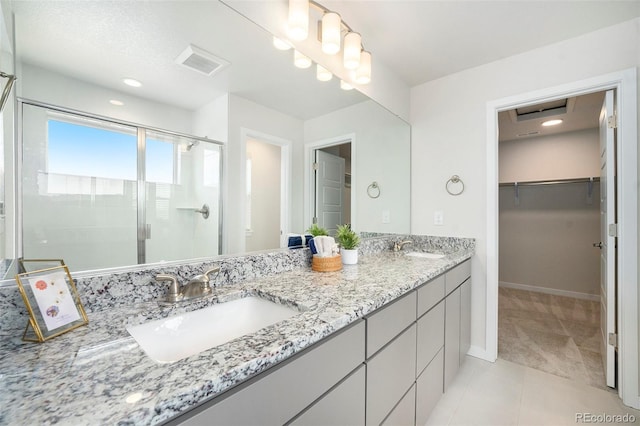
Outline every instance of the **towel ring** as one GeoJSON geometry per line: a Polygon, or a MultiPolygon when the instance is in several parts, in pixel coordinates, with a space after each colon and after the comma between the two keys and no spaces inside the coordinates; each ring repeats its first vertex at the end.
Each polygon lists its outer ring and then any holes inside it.
{"type": "Polygon", "coordinates": [[[446,183],[445,187],[447,191],[450,195],[457,196],[463,193],[465,188],[465,187],[463,182],[458,175],[453,175],[446,183]],[[457,191],[450,189],[451,184],[455,185],[460,183],[461,187],[458,191],[457,191]]]}
{"type": "Polygon", "coordinates": [[[374,199],[379,197],[380,195],[380,188],[377,182],[373,181],[367,188],[367,193],[369,197],[374,199]]]}

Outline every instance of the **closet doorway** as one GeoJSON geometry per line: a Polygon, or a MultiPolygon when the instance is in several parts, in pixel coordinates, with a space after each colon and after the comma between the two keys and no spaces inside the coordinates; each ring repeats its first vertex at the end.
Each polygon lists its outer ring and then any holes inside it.
{"type": "MultiPolygon", "coordinates": [[[[608,191],[600,189],[609,182],[601,177],[600,115],[607,92],[597,92],[499,112],[499,270],[498,357],[600,388],[615,387],[615,371],[605,374],[605,364],[615,367],[614,354],[607,345],[607,300],[611,296],[601,289],[601,276],[607,269],[600,252],[607,252],[607,241],[601,239],[601,224],[616,220],[602,220],[602,213],[616,213],[600,207],[608,191]]],[[[614,315],[608,320],[616,323],[614,315]]],[[[615,267],[615,261],[608,263],[615,267]]]]}

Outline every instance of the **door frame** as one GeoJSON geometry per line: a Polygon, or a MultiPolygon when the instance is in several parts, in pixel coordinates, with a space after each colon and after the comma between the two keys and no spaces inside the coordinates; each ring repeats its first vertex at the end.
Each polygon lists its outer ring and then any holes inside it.
{"type": "Polygon", "coordinates": [[[310,222],[305,224],[305,222],[313,217],[314,205],[314,197],[311,195],[315,193],[315,187],[314,182],[311,176],[312,166],[314,159],[313,152],[318,149],[349,143],[351,144],[351,191],[350,202],[351,216],[350,221],[352,229],[357,229],[357,217],[356,213],[357,209],[356,202],[356,184],[357,180],[356,165],[356,133],[348,134],[320,140],[308,143],[304,145],[304,188],[303,201],[304,205],[303,214],[303,226],[306,228],[312,224],[310,222]]]}
{"type": "Polygon", "coordinates": [[[617,314],[618,328],[618,393],[624,404],[636,408],[640,408],[638,356],[638,270],[637,266],[638,254],[638,160],[637,139],[638,135],[637,120],[637,72],[635,67],[617,72],[487,102],[486,107],[487,135],[487,161],[486,286],[486,344],[483,358],[493,361],[497,360],[498,332],[498,216],[499,212],[498,201],[498,112],[569,96],[575,96],[612,89],[616,89],[617,137],[617,205],[619,234],[617,243],[618,255],[616,266],[618,273],[617,314]]]}
{"type": "MultiPolygon", "coordinates": [[[[292,141],[265,133],[246,128],[240,128],[240,181],[242,190],[246,190],[246,148],[248,139],[255,139],[268,144],[277,146],[281,148],[281,179],[280,202],[280,248],[287,247],[286,242],[286,237],[290,230],[291,226],[290,217],[292,191],[291,186],[291,179],[293,163],[292,154],[292,141]]],[[[240,211],[243,213],[240,220],[242,234],[239,242],[240,252],[246,252],[246,227],[245,212],[246,206],[245,197],[243,196],[240,201],[240,211]]]]}

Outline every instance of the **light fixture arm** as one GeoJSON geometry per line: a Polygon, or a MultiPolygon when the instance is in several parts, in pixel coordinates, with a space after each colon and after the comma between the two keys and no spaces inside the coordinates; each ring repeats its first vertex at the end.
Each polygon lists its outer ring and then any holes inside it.
{"type": "MultiPolygon", "coordinates": [[[[315,9],[320,11],[322,14],[326,13],[333,12],[327,8],[314,0],[309,0],[309,5],[314,7],[315,9]]],[[[342,18],[341,20],[341,26],[348,32],[354,32],[354,31],[342,18]]],[[[363,44],[361,42],[361,46],[362,50],[366,50],[363,44]]],[[[319,28],[321,28],[321,21],[319,21],[319,28]]],[[[320,30],[319,33],[320,35],[320,30]]]]}

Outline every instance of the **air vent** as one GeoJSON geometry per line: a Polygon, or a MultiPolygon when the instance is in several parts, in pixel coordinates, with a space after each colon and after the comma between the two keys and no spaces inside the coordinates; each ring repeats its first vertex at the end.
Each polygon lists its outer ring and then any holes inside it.
{"type": "Polygon", "coordinates": [[[537,135],[541,132],[537,131],[532,131],[530,132],[517,134],[517,137],[528,137],[537,135]]]}
{"type": "Polygon", "coordinates": [[[179,64],[202,74],[209,76],[211,76],[230,64],[229,62],[193,45],[189,45],[176,59],[175,62],[179,64]]]}

